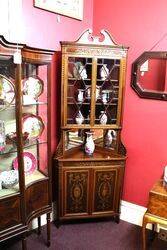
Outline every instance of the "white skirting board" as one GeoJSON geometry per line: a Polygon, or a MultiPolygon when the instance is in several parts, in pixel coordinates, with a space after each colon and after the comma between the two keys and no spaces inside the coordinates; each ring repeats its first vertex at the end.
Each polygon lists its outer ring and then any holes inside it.
{"type": "Polygon", "coordinates": [[[121,212],[120,219],[127,222],[137,225],[142,226],[142,222],[143,216],[147,209],[147,208],[141,206],[125,201],[122,200],[121,203],[121,212]]]}

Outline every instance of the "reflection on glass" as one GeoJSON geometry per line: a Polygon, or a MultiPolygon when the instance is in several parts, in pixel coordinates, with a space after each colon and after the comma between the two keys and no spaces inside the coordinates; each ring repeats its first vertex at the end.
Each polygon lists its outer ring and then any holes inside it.
{"type": "Polygon", "coordinates": [[[14,85],[11,80],[4,76],[5,75],[0,75],[0,110],[2,110],[6,108],[11,105],[11,104],[15,102],[15,92],[14,85]]]}
{"type": "Polygon", "coordinates": [[[82,129],[78,130],[70,130],[66,132],[65,133],[65,150],[68,150],[77,147],[81,147],[81,148],[84,152],[84,147],[86,142],[87,134],[87,133],[91,132],[95,146],[103,147],[105,147],[112,150],[116,150],[117,144],[118,135],[118,131],[111,129],[105,130],[105,131],[102,129],[90,129],[92,130],[86,129],[82,129]]]}
{"type": "MultiPolygon", "coordinates": [[[[86,133],[89,132],[90,132],[90,130],[87,130],[82,129],[78,130],[70,130],[67,132],[65,132],[65,148],[66,150],[80,146],[83,146],[83,149],[86,141],[86,133]]],[[[95,130],[91,130],[92,136],[93,136],[93,140],[96,146],[97,145],[101,145],[103,142],[103,130],[101,129],[93,129],[95,130]]]]}
{"type": "Polygon", "coordinates": [[[163,92],[167,92],[167,73],[166,75],[167,63],[165,59],[163,59],[151,58],[144,62],[139,68],[137,73],[138,79],[138,83],[144,91],[145,90],[150,90],[163,92]]]}
{"type": "Polygon", "coordinates": [[[96,91],[96,95],[95,120],[95,124],[103,125],[110,124],[116,124],[117,120],[118,99],[119,87],[119,78],[120,60],[114,59],[113,59],[102,58],[97,60],[97,74],[96,91]],[[97,92],[98,89],[98,94],[97,92]]]}
{"type": "Polygon", "coordinates": [[[88,58],[76,57],[69,57],[68,60],[68,75],[67,102],[67,124],[87,124],[88,122],[87,118],[88,114],[88,110],[90,110],[91,102],[91,91],[92,85],[91,87],[92,67],[92,59],[88,58]],[[82,120],[78,119],[78,115],[82,114],[83,118],[82,120]]]}

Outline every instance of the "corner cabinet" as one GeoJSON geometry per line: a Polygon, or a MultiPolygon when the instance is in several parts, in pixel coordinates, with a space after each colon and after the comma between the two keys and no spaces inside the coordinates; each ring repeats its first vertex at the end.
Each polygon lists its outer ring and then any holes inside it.
{"type": "Polygon", "coordinates": [[[61,119],[61,137],[54,159],[54,166],[56,170],[58,189],[58,222],[68,220],[85,218],[112,217],[119,223],[119,209],[123,183],[124,171],[126,156],[126,152],[125,148],[121,142],[121,116],[123,92],[125,77],[126,60],[128,48],[116,44],[110,34],[104,30],[101,31],[101,37],[93,37],[91,30],[86,30],[76,42],[61,42],[62,52],[61,119]],[[93,136],[93,146],[86,150],[87,136],[93,136]]]}
{"type": "Polygon", "coordinates": [[[16,44],[8,42],[0,35],[0,242],[18,235],[23,235],[23,249],[26,249],[26,234],[29,228],[29,224],[34,218],[38,218],[38,231],[40,234],[40,216],[47,213],[47,244],[50,245],[50,214],[52,210],[51,187],[51,159],[50,128],[50,96],[51,74],[51,64],[53,51],[32,48],[21,44],[16,44]]]}

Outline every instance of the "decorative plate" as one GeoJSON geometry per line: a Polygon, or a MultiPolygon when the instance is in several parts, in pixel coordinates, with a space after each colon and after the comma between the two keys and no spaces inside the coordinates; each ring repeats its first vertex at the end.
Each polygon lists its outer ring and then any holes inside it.
{"type": "Polygon", "coordinates": [[[22,80],[23,90],[23,94],[26,95],[27,95],[35,99],[36,99],[42,94],[43,90],[44,83],[43,82],[38,76],[31,76],[22,80]]]}
{"type": "MultiPolygon", "coordinates": [[[[24,166],[24,171],[25,175],[29,175],[33,173],[35,170],[37,165],[37,161],[35,157],[32,153],[28,152],[23,152],[24,166]]],[[[16,157],[13,161],[13,168],[16,170],[18,170],[18,157],[16,157]]]]}
{"type": "Polygon", "coordinates": [[[42,133],[44,129],[44,124],[41,117],[36,115],[30,114],[24,114],[23,117],[23,133],[27,132],[28,134],[28,139],[37,139],[42,133]]]}
{"type": "Polygon", "coordinates": [[[9,106],[13,103],[14,103],[15,95],[15,89],[13,83],[6,77],[0,74],[0,110],[2,110],[8,107],[9,106]]]}

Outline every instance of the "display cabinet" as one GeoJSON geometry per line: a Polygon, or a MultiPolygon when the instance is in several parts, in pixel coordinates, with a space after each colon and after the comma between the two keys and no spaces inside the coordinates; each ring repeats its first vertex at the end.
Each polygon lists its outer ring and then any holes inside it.
{"type": "Polygon", "coordinates": [[[122,101],[125,78],[125,72],[127,52],[128,48],[116,44],[108,32],[104,30],[101,31],[101,37],[93,37],[91,30],[86,30],[76,42],[61,42],[62,50],[61,119],[61,137],[54,159],[54,164],[56,171],[58,187],[58,211],[57,222],[74,219],[105,217],[113,217],[118,223],[119,219],[119,209],[122,190],[126,155],[126,151],[121,141],[121,121],[122,101]]]}
{"type": "Polygon", "coordinates": [[[50,95],[51,73],[51,64],[53,52],[45,50],[32,48],[25,45],[9,43],[0,35],[0,242],[14,236],[23,235],[23,248],[26,249],[26,234],[29,229],[29,224],[34,218],[38,218],[38,231],[40,234],[40,216],[47,213],[47,244],[50,245],[50,214],[52,210],[51,201],[51,159],[50,128],[50,95]]]}

